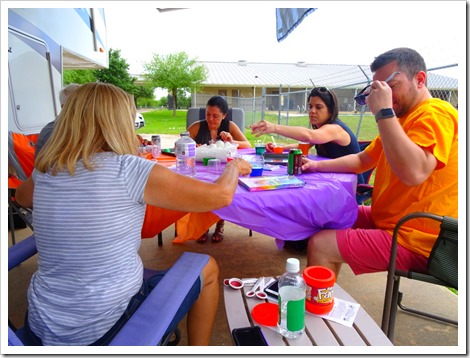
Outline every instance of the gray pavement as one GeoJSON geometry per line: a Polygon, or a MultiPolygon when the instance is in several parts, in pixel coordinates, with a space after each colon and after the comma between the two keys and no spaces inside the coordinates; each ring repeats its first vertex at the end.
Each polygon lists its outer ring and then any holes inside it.
{"type": "MultiPolygon", "coordinates": [[[[190,251],[206,253],[216,258],[220,269],[220,283],[224,278],[235,277],[250,277],[278,275],[282,273],[287,257],[297,257],[301,262],[301,267],[306,267],[306,253],[288,249],[278,250],[272,237],[254,232],[252,237],[248,237],[248,229],[226,222],[225,231],[225,239],[220,243],[213,243],[209,240],[205,245],[192,240],[181,244],[173,244],[174,232],[173,224],[163,232],[163,246],[159,247],[156,238],[142,240],[140,254],[146,267],[156,269],[166,268],[185,251],[190,251]]],[[[459,329],[454,326],[398,311],[394,344],[405,347],[399,352],[428,353],[462,353],[466,343],[465,336],[461,334],[459,347],[459,329]],[[434,346],[430,349],[416,349],[417,346],[434,346]]],[[[337,281],[370,315],[380,327],[386,278],[386,273],[378,273],[355,276],[346,264],[344,265],[337,281]]],[[[407,304],[414,307],[426,309],[453,319],[457,319],[458,309],[458,297],[445,288],[419,282],[402,279],[402,286],[407,304]]],[[[29,280],[36,267],[36,259],[30,259],[27,263],[9,273],[9,317],[15,324],[22,324],[26,305],[26,291],[29,280]]],[[[221,294],[211,346],[231,346],[232,342],[226,319],[221,286],[221,294]]],[[[20,239],[30,234],[29,228],[16,231],[20,239]]],[[[185,337],[185,326],[183,322],[180,326],[185,337]]],[[[184,337],[180,345],[184,345],[188,342],[184,337]]],[[[392,348],[382,353],[393,353],[392,348]]],[[[461,329],[465,333],[465,322],[461,329]]]]}

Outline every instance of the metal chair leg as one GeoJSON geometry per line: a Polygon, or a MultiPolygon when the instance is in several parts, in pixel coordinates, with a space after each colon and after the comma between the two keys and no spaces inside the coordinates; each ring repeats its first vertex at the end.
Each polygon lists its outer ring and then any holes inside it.
{"type": "Polygon", "coordinates": [[[389,339],[393,342],[394,336],[394,331],[396,318],[397,308],[398,297],[400,281],[400,277],[395,275],[394,280],[392,294],[391,306],[390,313],[390,317],[388,327],[388,331],[387,335],[389,339]]]}
{"type": "Polygon", "coordinates": [[[9,205],[8,211],[9,219],[10,233],[11,237],[12,245],[15,245],[16,243],[15,232],[15,228],[13,216],[13,210],[11,206],[9,205]]]}
{"type": "Polygon", "coordinates": [[[383,311],[381,327],[386,336],[391,340],[393,339],[393,333],[395,321],[395,317],[397,308],[397,297],[398,289],[400,281],[400,277],[394,275],[389,272],[387,279],[387,285],[385,295],[384,307],[383,311]]]}
{"type": "Polygon", "coordinates": [[[445,317],[439,316],[426,312],[407,307],[402,304],[403,294],[404,293],[400,292],[398,294],[398,299],[397,304],[403,311],[422,316],[437,320],[443,322],[455,325],[458,325],[458,321],[453,320],[445,317]]]}

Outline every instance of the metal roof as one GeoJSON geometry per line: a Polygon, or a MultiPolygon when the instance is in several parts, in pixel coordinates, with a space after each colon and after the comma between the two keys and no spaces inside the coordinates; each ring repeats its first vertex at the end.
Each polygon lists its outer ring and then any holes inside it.
{"type": "MultiPolygon", "coordinates": [[[[293,87],[310,88],[314,86],[323,86],[331,88],[352,87],[359,87],[368,82],[368,79],[372,79],[372,73],[369,65],[346,65],[336,64],[332,65],[322,64],[308,64],[304,62],[292,63],[270,63],[250,62],[242,60],[236,62],[197,61],[202,64],[208,69],[208,77],[203,85],[216,86],[236,86],[241,87],[245,86],[274,87],[281,85],[284,87],[293,87]]],[[[446,83],[447,88],[458,88],[458,80],[452,78],[428,72],[428,88],[442,88],[442,83],[446,83]]]]}
{"type": "Polygon", "coordinates": [[[371,77],[373,76],[367,66],[349,65],[338,65],[308,64],[304,62],[292,63],[265,63],[241,61],[235,62],[222,62],[200,61],[198,63],[202,64],[208,69],[208,79],[203,83],[206,85],[222,85],[275,87],[281,86],[304,87],[321,86],[336,87],[367,82],[367,80],[360,68],[371,77]]]}

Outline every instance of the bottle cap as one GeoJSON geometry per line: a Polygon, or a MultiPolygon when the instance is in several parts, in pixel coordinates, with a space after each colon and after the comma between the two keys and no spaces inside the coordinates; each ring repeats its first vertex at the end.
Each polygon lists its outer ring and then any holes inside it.
{"type": "Polygon", "coordinates": [[[300,268],[300,262],[298,259],[294,258],[288,258],[286,264],[286,271],[290,273],[295,273],[299,272],[300,268]]]}

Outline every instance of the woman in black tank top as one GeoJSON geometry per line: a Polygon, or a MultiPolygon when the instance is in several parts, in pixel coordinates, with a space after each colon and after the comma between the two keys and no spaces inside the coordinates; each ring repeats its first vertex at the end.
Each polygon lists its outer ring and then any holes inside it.
{"type": "MultiPolygon", "coordinates": [[[[349,127],[338,118],[339,110],[338,101],[335,93],[329,90],[325,87],[317,87],[311,90],[308,99],[308,111],[310,124],[313,129],[297,126],[288,126],[275,124],[265,121],[261,121],[252,125],[251,128],[253,134],[261,135],[274,133],[300,141],[310,143],[310,147],[315,146],[318,155],[332,159],[350,154],[361,152],[357,139],[349,127]]],[[[268,142],[266,145],[266,152],[272,152],[273,148],[273,143],[268,142]]],[[[285,149],[298,148],[298,143],[283,146],[285,149]]],[[[358,174],[358,184],[365,183],[362,174],[358,174]]]]}
{"type": "MultiPolygon", "coordinates": [[[[220,96],[214,96],[209,99],[206,108],[205,119],[199,121],[192,124],[188,129],[191,138],[195,141],[197,145],[210,144],[220,140],[233,143],[238,144],[238,148],[248,148],[252,146],[245,136],[240,128],[233,122],[226,118],[229,110],[228,104],[224,97],[220,96]]],[[[214,242],[219,242],[223,240],[224,236],[224,220],[220,220],[216,223],[216,227],[211,239],[214,242]]],[[[208,238],[208,230],[196,241],[200,243],[205,243],[208,238]]]]}
{"type": "Polygon", "coordinates": [[[192,139],[195,140],[197,145],[210,144],[220,140],[224,142],[230,142],[234,144],[238,144],[238,148],[248,148],[252,146],[243,133],[244,128],[240,128],[233,122],[226,118],[229,110],[228,104],[224,97],[220,96],[212,96],[209,100],[206,106],[205,118],[189,126],[188,130],[192,139]]]}

